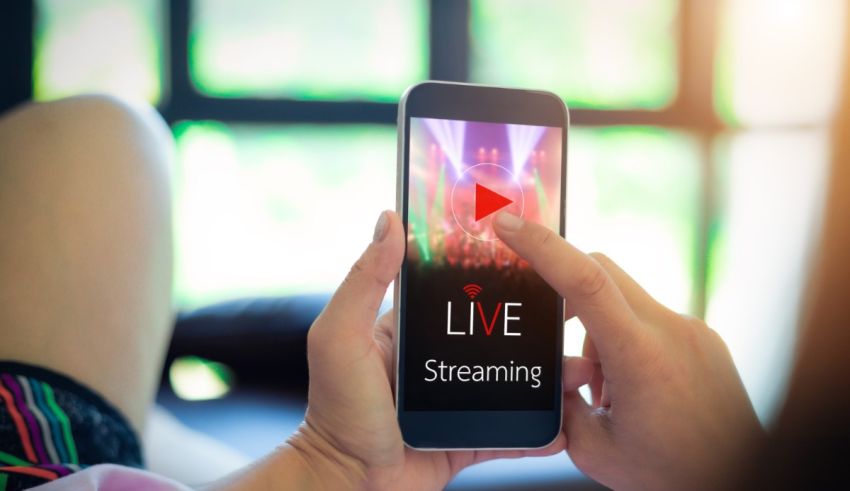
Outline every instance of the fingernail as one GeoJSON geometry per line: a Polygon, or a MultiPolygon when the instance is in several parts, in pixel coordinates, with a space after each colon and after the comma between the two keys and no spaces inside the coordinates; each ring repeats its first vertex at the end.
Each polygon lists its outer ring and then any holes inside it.
{"type": "Polygon", "coordinates": [[[516,231],[520,229],[524,221],[519,217],[508,212],[504,211],[499,213],[496,217],[495,222],[498,227],[504,230],[509,231],[516,231]]]}
{"type": "Polygon", "coordinates": [[[389,221],[386,210],[380,214],[378,221],[375,226],[373,237],[373,242],[381,242],[386,235],[388,230],[389,221]]]}

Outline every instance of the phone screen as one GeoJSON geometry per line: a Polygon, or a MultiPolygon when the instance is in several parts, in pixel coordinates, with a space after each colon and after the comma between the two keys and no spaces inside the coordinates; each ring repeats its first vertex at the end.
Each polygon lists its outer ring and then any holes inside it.
{"type": "Polygon", "coordinates": [[[521,410],[553,410],[553,393],[560,350],[558,329],[562,328],[561,299],[525,261],[496,237],[491,223],[502,209],[544,225],[558,233],[562,220],[562,146],[563,128],[473,121],[411,117],[409,123],[407,250],[403,284],[405,335],[402,403],[406,411],[521,410]]]}

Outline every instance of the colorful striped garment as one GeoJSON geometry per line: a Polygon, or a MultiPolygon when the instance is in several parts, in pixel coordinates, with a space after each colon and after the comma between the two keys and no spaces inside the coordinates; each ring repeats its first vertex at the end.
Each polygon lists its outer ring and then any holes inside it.
{"type": "Polygon", "coordinates": [[[0,362],[0,491],[25,489],[69,475],[89,466],[104,463],[111,463],[134,467],[143,466],[138,438],[123,416],[99,395],[69,378],[46,369],[13,362],[0,362]]]}
{"type": "Polygon", "coordinates": [[[0,490],[4,491],[10,474],[19,474],[37,477],[48,481],[81,470],[68,417],[56,403],[52,388],[47,383],[21,376],[15,376],[5,373],[0,376],[0,395],[5,405],[5,409],[13,421],[24,453],[24,459],[0,449],[0,460],[3,464],[0,470],[4,475],[0,479],[0,490]]]}

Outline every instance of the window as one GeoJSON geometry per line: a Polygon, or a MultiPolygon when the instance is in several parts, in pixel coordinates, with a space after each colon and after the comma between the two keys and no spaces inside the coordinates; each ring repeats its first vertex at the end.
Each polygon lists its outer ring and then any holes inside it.
{"type": "Polygon", "coordinates": [[[836,106],[839,92],[846,2],[839,0],[826,0],[813,4],[799,0],[726,0],[721,11],[722,22],[718,42],[716,98],[718,111],[728,123],[750,126],[791,125],[807,124],[822,125],[829,120],[836,106]]]}
{"type": "Polygon", "coordinates": [[[71,2],[60,0],[38,0],[35,31],[33,91],[35,98],[43,100],[63,97],[82,92],[109,92],[126,98],[143,100],[153,104],[159,104],[163,97],[163,78],[164,6],[159,0],[120,1],[100,0],[82,0],[71,2]]]}
{"type": "MultiPolygon", "coordinates": [[[[394,206],[396,100],[406,86],[425,77],[552,89],[572,107],[567,237],[583,248],[605,251],[670,308],[705,317],[728,341],[761,416],[768,419],[785,383],[773,374],[788,364],[795,318],[781,307],[794,304],[792,288],[800,284],[811,234],[820,205],[829,144],[826,129],[837,101],[846,3],[841,0],[722,0],[432,0],[293,3],[288,1],[36,0],[34,92],[38,99],[50,99],[84,91],[106,91],[155,103],[174,129],[180,160],[175,176],[178,234],[177,296],[180,306],[189,307],[237,296],[332,290],[363,247],[379,210],[394,206]],[[318,252],[329,260],[318,267],[299,259],[318,252]],[[747,318],[746,312],[772,313],[770,318],[747,318]]],[[[580,350],[583,330],[573,324],[565,341],[568,353],[580,350]]]]}
{"type": "Polygon", "coordinates": [[[471,4],[470,74],[472,81],[511,86],[546,88],[563,96],[570,107],[633,109],[658,109],[670,104],[676,96],[678,83],[677,52],[679,48],[678,1],[674,0],[539,0],[530,2],[513,0],[473,0],[471,4]]]}
{"type": "Polygon", "coordinates": [[[212,0],[195,3],[192,12],[189,42],[189,66],[194,86],[203,93],[215,97],[276,97],[321,100],[359,99],[395,101],[407,86],[428,77],[427,4],[422,0],[400,2],[393,0],[373,0],[357,2],[340,2],[332,0],[318,0],[307,2],[253,1],[247,9],[245,3],[228,0],[212,0]]]}
{"type": "Polygon", "coordinates": [[[374,221],[381,211],[395,207],[394,187],[396,166],[392,158],[396,147],[396,133],[392,127],[384,125],[278,125],[228,124],[216,121],[180,122],[175,127],[179,159],[176,177],[177,287],[178,303],[185,307],[195,307],[222,299],[269,293],[284,294],[330,290],[340,282],[359,253],[358,248],[367,244],[374,221]],[[319,262],[308,260],[316,255],[325,259],[319,262]]]}

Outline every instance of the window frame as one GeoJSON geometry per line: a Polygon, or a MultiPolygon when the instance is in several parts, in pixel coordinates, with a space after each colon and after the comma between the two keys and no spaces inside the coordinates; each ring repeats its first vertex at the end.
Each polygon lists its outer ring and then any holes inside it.
{"type": "MultiPolygon", "coordinates": [[[[372,123],[395,124],[397,104],[391,102],[303,100],[279,98],[216,98],[199,93],[191,81],[189,70],[189,39],[193,0],[171,0],[169,4],[169,17],[166,21],[167,40],[164,96],[159,108],[166,120],[193,119],[218,119],[236,122],[331,123],[372,123]]],[[[677,21],[679,42],[677,65],[679,89],[671,104],[659,110],[571,109],[571,122],[581,126],[620,125],[643,125],[676,127],[697,131],[718,130],[724,126],[714,110],[713,99],[714,59],[718,3],[681,0],[677,21]]],[[[466,82],[469,78],[469,40],[470,0],[429,0],[429,79],[466,82]]]]}
{"type": "MultiPolygon", "coordinates": [[[[697,0],[680,0],[677,22],[678,34],[677,64],[678,90],[672,102],[661,110],[570,109],[573,126],[650,126],[686,131],[697,139],[701,168],[699,212],[695,220],[697,246],[691,312],[700,317],[705,314],[710,227],[719,210],[715,200],[714,139],[728,128],[714,108],[715,60],[719,34],[718,18],[723,2],[708,2],[697,0]]],[[[237,98],[227,99],[207,96],[196,90],[189,76],[189,38],[193,0],[164,0],[163,37],[163,95],[157,109],[169,124],[187,120],[218,120],[228,123],[326,124],[357,123],[394,125],[397,117],[397,104],[388,102],[237,98]]],[[[465,82],[469,79],[470,23],[470,0],[429,0],[429,79],[465,82]]],[[[4,57],[14,76],[0,80],[0,89],[5,96],[1,110],[32,97],[35,0],[5,3],[0,8],[0,19],[5,19],[9,29],[0,29],[7,39],[0,47],[8,51],[4,57]]]]}

